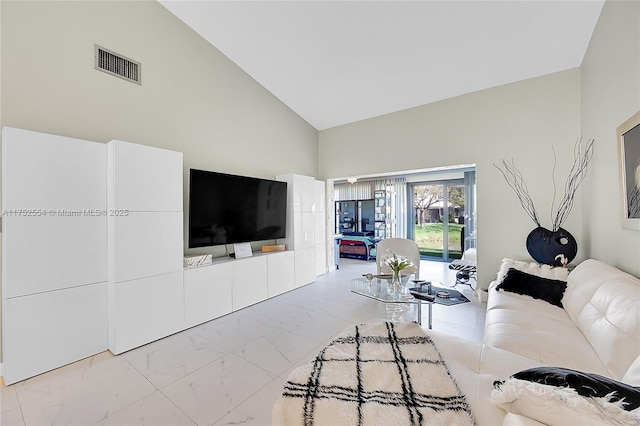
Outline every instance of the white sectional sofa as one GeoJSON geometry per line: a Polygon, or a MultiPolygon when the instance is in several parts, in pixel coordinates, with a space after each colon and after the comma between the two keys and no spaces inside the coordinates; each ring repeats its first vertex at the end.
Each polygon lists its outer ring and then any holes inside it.
{"type": "MultiPolygon", "coordinates": [[[[469,407],[477,426],[511,425],[541,425],[576,426],[614,424],[640,425],[640,280],[600,261],[587,259],[570,272],[566,269],[504,259],[496,280],[489,287],[484,342],[475,342],[431,330],[427,331],[469,407]],[[521,373],[513,379],[512,375],[533,368],[534,379],[521,380],[521,373]],[[612,385],[618,396],[625,392],[625,402],[610,400],[612,385]],[[561,385],[553,382],[557,371],[563,372],[561,385]],[[541,375],[546,382],[541,384],[537,381],[541,375]],[[584,391],[597,393],[583,396],[584,391]],[[534,294],[537,298],[522,293],[534,294]]],[[[288,412],[282,397],[273,407],[273,424],[303,424],[296,409],[288,412]]],[[[428,362],[415,370],[414,381],[432,381],[428,362]]],[[[443,424],[436,420],[435,416],[426,415],[420,422],[407,424],[443,424]]],[[[358,425],[358,419],[342,414],[341,423],[358,425]]],[[[335,424],[305,417],[305,424],[335,424]]],[[[392,394],[395,388],[379,389],[381,394],[392,394]]],[[[304,373],[296,383],[309,383],[304,373]]],[[[366,424],[389,424],[382,417],[376,422],[366,424]]]]}
{"type": "MultiPolygon", "coordinates": [[[[492,402],[495,381],[502,381],[521,370],[542,366],[562,367],[607,377],[636,387],[640,386],[640,280],[605,263],[591,259],[583,262],[568,274],[567,286],[562,299],[562,308],[540,299],[497,289],[499,280],[494,281],[489,288],[484,343],[474,343],[434,331],[430,333],[462,391],[466,396],[478,425],[529,425],[541,424],[537,420],[565,425],[580,424],[606,424],[597,414],[592,417],[582,411],[574,413],[564,399],[559,406],[550,401],[545,407],[529,405],[523,400],[501,407],[492,402]]],[[[514,262],[506,259],[498,279],[502,278],[508,266],[552,279],[562,278],[561,271],[522,262],[514,262]]],[[[632,420],[625,418],[622,424],[632,420]]],[[[634,412],[639,420],[640,413],[634,412]]]]}

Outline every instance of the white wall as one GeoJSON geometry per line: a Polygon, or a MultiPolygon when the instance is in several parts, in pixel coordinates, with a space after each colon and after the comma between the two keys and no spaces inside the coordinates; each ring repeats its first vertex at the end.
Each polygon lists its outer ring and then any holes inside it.
{"type": "Polygon", "coordinates": [[[99,2],[48,2],[2,2],[2,125],[17,127],[104,142],[118,139],[184,151],[186,166],[206,167],[222,171],[271,177],[280,172],[294,172],[315,175],[317,170],[317,131],[224,56],[155,1],[99,2]],[[142,62],[142,86],[131,84],[93,69],[94,43],[142,62]]]}
{"type": "MultiPolygon", "coordinates": [[[[574,69],[483,91],[327,130],[320,131],[320,176],[327,179],[443,166],[475,163],[477,168],[478,254],[478,283],[485,288],[495,276],[503,257],[530,259],[525,247],[526,236],[535,226],[522,209],[516,197],[506,184],[501,174],[493,165],[503,158],[513,158],[525,177],[543,226],[551,228],[550,209],[553,189],[551,177],[553,165],[552,143],[557,153],[556,177],[560,194],[572,161],[573,146],[579,135],[579,69],[574,69]]],[[[580,214],[574,211],[563,227],[572,233],[582,246],[580,214]]],[[[583,258],[580,248],[576,262],[583,258]]]]}
{"type": "Polygon", "coordinates": [[[317,172],[317,131],[158,3],[153,1],[95,2],[2,2],[2,125],[102,142],[117,139],[184,152],[185,190],[189,167],[268,178],[278,174],[291,172],[315,176],[317,172]],[[138,86],[94,69],[94,43],[142,63],[142,85],[138,86]]]}
{"type": "Polygon", "coordinates": [[[585,182],[582,212],[586,232],[588,255],[614,265],[636,276],[640,276],[640,232],[621,228],[621,206],[616,128],[640,109],[640,2],[606,1],[581,68],[581,128],[583,134],[593,135],[598,141],[590,174],[585,182]]]}
{"type": "Polygon", "coordinates": [[[492,89],[320,132],[320,146],[317,131],[309,125],[156,2],[0,2],[0,7],[1,31],[1,125],[105,142],[115,138],[184,152],[185,170],[192,167],[263,177],[289,172],[330,178],[472,163],[478,167],[479,280],[484,287],[495,275],[501,257],[529,258],[523,243],[533,225],[492,164],[503,158],[514,158],[524,174],[544,225],[550,226],[552,142],[558,156],[557,179],[560,192],[568,170],[574,141],[580,135],[597,138],[594,160],[584,187],[585,197],[579,200],[565,226],[579,240],[578,260],[595,256],[640,276],[640,233],[620,228],[615,128],[640,107],[638,2],[606,2],[581,71],[575,69],[492,89]],[[143,63],[141,87],[93,70],[93,47],[95,43],[143,63]]]}
{"type": "Polygon", "coordinates": [[[117,139],[184,152],[185,181],[185,199],[188,195],[188,171],[189,167],[267,178],[290,172],[313,176],[317,175],[317,131],[229,60],[155,1],[115,1],[23,2],[1,1],[1,16],[1,125],[101,142],[117,139]],[[132,84],[94,69],[94,43],[142,63],[142,86],[132,84]]]}

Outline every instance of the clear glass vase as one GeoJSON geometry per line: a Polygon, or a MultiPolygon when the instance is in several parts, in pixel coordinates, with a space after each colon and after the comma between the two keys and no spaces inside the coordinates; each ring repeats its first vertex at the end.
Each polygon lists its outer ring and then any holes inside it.
{"type": "MultiPolygon", "coordinates": [[[[389,283],[389,293],[393,300],[402,301],[408,295],[411,297],[406,287],[402,282],[400,271],[392,271],[392,277],[389,283]]],[[[410,309],[410,305],[405,303],[387,303],[386,306],[387,313],[390,317],[392,321],[396,321],[407,322],[412,320],[409,314],[410,309]]]]}
{"type": "Polygon", "coordinates": [[[402,284],[400,275],[400,271],[398,271],[392,270],[392,279],[390,285],[391,291],[392,289],[393,294],[398,295],[400,294],[402,288],[402,284]]]}

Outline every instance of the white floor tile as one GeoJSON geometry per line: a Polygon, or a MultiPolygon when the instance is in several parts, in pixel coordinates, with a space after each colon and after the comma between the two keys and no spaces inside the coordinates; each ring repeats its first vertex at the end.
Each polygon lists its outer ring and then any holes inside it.
{"type": "Polygon", "coordinates": [[[162,388],[176,380],[183,377],[228,353],[228,349],[203,337],[197,330],[190,329],[122,354],[125,359],[154,385],[158,388],[162,388]]]}
{"type": "Polygon", "coordinates": [[[20,407],[15,407],[15,408],[4,410],[0,413],[0,423],[4,426],[23,426],[25,425],[20,407]]]}
{"type": "Polygon", "coordinates": [[[317,345],[314,341],[280,329],[276,329],[268,332],[234,351],[235,354],[260,367],[267,371],[274,377],[278,375],[291,366],[295,364],[306,354],[317,345]]]}
{"type": "Polygon", "coordinates": [[[214,424],[217,426],[246,425],[261,426],[271,425],[271,415],[273,402],[280,397],[285,381],[279,378],[276,378],[259,391],[220,420],[214,424]]]}
{"type": "Polygon", "coordinates": [[[15,385],[10,386],[4,386],[0,388],[0,424],[4,426],[20,426],[24,425],[24,421],[18,399],[16,394],[15,385]]]}
{"type": "Polygon", "coordinates": [[[122,357],[118,357],[106,352],[21,382],[15,385],[17,394],[24,416],[25,424],[30,425],[59,424],[74,424],[79,425],[92,424],[101,420],[113,413],[154,392],[156,389],[122,357]]]}
{"type": "Polygon", "coordinates": [[[243,346],[274,328],[272,325],[256,319],[256,315],[251,306],[246,308],[200,325],[191,329],[193,332],[197,333],[204,338],[222,346],[230,351],[243,346]]]}
{"type": "Polygon", "coordinates": [[[0,387],[0,403],[1,401],[0,409],[0,413],[3,413],[7,411],[15,408],[19,408],[19,402],[16,395],[15,384],[10,386],[4,386],[0,387]]]}
{"type": "Polygon", "coordinates": [[[158,390],[149,396],[144,398],[99,422],[96,426],[120,426],[124,425],[131,426],[193,426],[196,424],[192,421],[158,390]]]}
{"type": "Polygon", "coordinates": [[[162,392],[198,425],[211,425],[229,413],[275,378],[262,369],[241,358],[234,354],[229,354],[200,369],[162,389],[162,392]]]}
{"type": "Polygon", "coordinates": [[[346,321],[322,314],[310,309],[318,301],[308,300],[304,304],[276,303],[261,304],[254,309],[255,318],[263,322],[271,325],[275,328],[288,331],[302,337],[316,341],[325,339],[331,336],[337,326],[346,321]]]}
{"type": "MultiPolygon", "coordinates": [[[[350,292],[351,280],[369,272],[376,273],[376,263],[341,258],[341,269],[319,277],[313,283],[118,356],[106,352],[2,389],[0,424],[33,426],[67,424],[108,426],[113,425],[269,425],[271,421],[271,408],[291,370],[314,359],[318,352],[344,330],[353,324],[388,320],[385,304],[350,292]]],[[[477,300],[468,286],[457,286],[472,302],[453,306],[434,306],[433,329],[475,341],[482,341],[486,306],[477,300]]],[[[455,271],[448,270],[448,263],[422,261],[420,278],[452,285],[455,281],[455,271]]],[[[427,328],[427,310],[425,306],[422,321],[423,327],[427,328]]],[[[413,306],[411,319],[416,318],[413,306]]]]}

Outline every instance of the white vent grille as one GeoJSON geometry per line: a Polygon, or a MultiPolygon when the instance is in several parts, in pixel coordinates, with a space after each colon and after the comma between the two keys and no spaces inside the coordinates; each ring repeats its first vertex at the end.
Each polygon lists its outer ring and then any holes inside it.
{"type": "Polygon", "coordinates": [[[141,84],[141,64],[114,52],[110,51],[95,44],[95,69],[99,70],[137,84],[141,84]]]}

